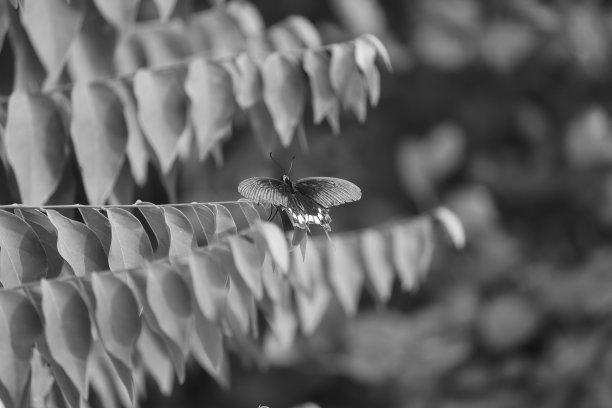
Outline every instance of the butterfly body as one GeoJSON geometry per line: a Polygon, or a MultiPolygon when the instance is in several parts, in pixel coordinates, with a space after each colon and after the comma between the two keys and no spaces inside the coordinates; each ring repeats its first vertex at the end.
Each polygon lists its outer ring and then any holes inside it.
{"type": "Polygon", "coordinates": [[[246,198],[260,203],[274,205],[284,210],[294,226],[303,229],[308,229],[308,224],[318,224],[326,231],[330,231],[331,218],[328,211],[330,207],[353,201],[358,201],[361,197],[361,190],[354,184],[343,179],[327,177],[314,177],[306,178],[293,182],[286,174],[280,180],[271,178],[255,177],[244,180],[238,186],[239,193],[246,198]]]}

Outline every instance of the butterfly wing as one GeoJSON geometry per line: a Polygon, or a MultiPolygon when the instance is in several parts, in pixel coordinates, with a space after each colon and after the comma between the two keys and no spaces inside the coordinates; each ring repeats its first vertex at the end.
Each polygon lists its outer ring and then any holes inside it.
{"type": "Polygon", "coordinates": [[[349,202],[357,201],[361,199],[362,194],[360,188],[348,181],[343,179],[328,177],[310,177],[298,180],[295,184],[295,189],[300,193],[308,197],[321,206],[327,208],[349,202]]]}
{"type": "Polygon", "coordinates": [[[250,200],[260,203],[264,203],[279,206],[287,207],[290,194],[290,189],[288,185],[277,179],[261,177],[254,177],[242,181],[238,187],[238,192],[244,197],[250,200]]]}

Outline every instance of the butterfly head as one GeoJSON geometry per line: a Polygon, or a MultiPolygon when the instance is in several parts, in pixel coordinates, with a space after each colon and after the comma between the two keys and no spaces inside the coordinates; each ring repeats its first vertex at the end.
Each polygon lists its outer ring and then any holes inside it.
{"type": "Polygon", "coordinates": [[[283,175],[282,178],[282,182],[290,187],[291,192],[295,192],[294,186],[293,183],[287,175],[283,175]]]}

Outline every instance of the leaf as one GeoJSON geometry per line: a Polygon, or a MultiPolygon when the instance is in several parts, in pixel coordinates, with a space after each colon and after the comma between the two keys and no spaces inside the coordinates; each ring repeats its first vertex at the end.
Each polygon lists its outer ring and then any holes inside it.
{"type": "Polygon", "coordinates": [[[128,27],[132,25],[136,17],[140,3],[140,0],[93,0],[100,13],[120,31],[125,31],[128,27]]]}
{"type": "Polygon", "coordinates": [[[156,242],[155,253],[155,258],[158,259],[167,257],[169,253],[170,243],[170,230],[166,224],[164,212],[161,208],[149,203],[136,203],[142,205],[138,208],[143,215],[153,233],[156,242]]]}
{"type": "Polygon", "coordinates": [[[235,99],[241,109],[246,110],[252,107],[262,98],[263,92],[263,85],[262,76],[259,68],[251,56],[246,53],[242,53],[235,58],[227,62],[226,66],[231,77],[235,99]]]}
{"type": "Polygon", "coordinates": [[[224,309],[228,290],[229,276],[226,270],[219,264],[219,260],[212,253],[202,252],[204,253],[193,252],[189,259],[189,269],[192,281],[194,295],[198,305],[203,315],[208,319],[212,321],[218,321],[224,309]]]}
{"type": "Polygon", "coordinates": [[[464,228],[460,219],[450,210],[444,207],[440,207],[433,211],[433,217],[443,225],[451,240],[455,248],[459,250],[464,248],[466,244],[466,238],[464,228]]]}
{"type": "Polygon", "coordinates": [[[306,335],[310,335],[314,333],[323,318],[331,299],[331,292],[329,287],[323,276],[323,267],[320,255],[316,245],[311,245],[306,254],[305,262],[307,263],[307,268],[310,268],[314,283],[311,293],[300,291],[295,291],[296,302],[298,315],[302,332],[306,335]]]}
{"type": "Polygon", "coordinates": [[[172,362],[166,353],[165,347],[162,340],[149,328],[143,324],[137,347],[142,356],[142,360],[147,372],[153,377],[162,395],[170,395],[174,384],[174,368],[172,362]]]}
{"type": "Polygon", "coordinates": [[[190,63],[185,85],[185,90],[191,101],[191,118],[195,128],[199,151],[199,158],[203,159],[216,144],[231,133],[232,122],[235,110],[235,103],[233,93],[232,80],[229,74],[221,65],[200,58],[194,60],[190,63]]]}
{"type": "Polygon", "coordinates": [[[261,300],[263,296],[262,269],[263,259],[261,259],[257,246],[250,239],[243,236],[236,235],[229,237],[229,243],[235,265],[240,275],[257,300],[261,300]]]}
{"type": "Polygon", "coordinates": [[[0,7],[0,50],[4,44],[5,39],[11,23],[10,10],[6,2],[1,2],[0,7]]]}
{"type": "Polygon", "coordinates": [[[371,34],[364,34],[358,38],[358,41],[366,41],[373,45],[376,51],[378,56],[382,59],[388,71],[392,71],[393,70],[390,56],[386,48],[379,38],[371,34]]]}
{"type": "Polygon", "coordinates": [[[176,345],[178,350],[182,350],[185,356],[188,348],[189,323],[191,318],[191,294],[185,282],[178,273],[175,272],[170,265],[159,263],[150,263],[146,265],[147,273],[147,286],[146,291],[147,299],[163,333],[176,345]]]}
{"type": "Polygon", "coordinates": [[[195,318],[195,334],[192,338],[192,345],[191,349],[195,358],[202,367],[222,385],[224,381],[222,375],[222,367],[223,361],[226,357],[223,335],[219,327],[215,323],[208,319],[197,309],[194,314],[195,318]]]}
{"type": "Polygon", "coordinates": [[[301,49],[304,48],[302,42],[296,34],[288,27],[281,23],[277,23],[268,29],[268,37],[274,48],[277,52],[287,56],[296,56],[301,49]]]}
{"type": "Polygon", "coordinates": [[[315,277],[319,272],[314,270],[311,263],[313,259],[306,260],[310,251],[305,252],[303,257],[299,251],[292,251],[291,267],[289,271],[289,280],[297,291],[302,291],[310,295],[313,289],[315,277]]]}
{"type": "Polygon", "coordinates": [[[231,326],[234,325],[237,331],[235,335],[244,336],[250,335],[250,329],[257,330],[256,323],[256,310],[254,298],[252,294],[242,279],[237,275],[230,275],[229,289],[227,293],[227,301],[225,310],[226,318],[231,326]]]}
{"type": "Polygon", "coordinates": [[[57,230],[58,234],[57,248],[59,252],[64,259],[71,267],[75,275],[82,276],[94,271],[108,270],[108,262],[102,245],[93,231],[83,224],[69,219],[63,216],[56,211],[52,210],[47,210],[47,215],[57,230]]]}
{"type": "Polygon", "coordinates": [[[0,266],[0,280],[4,288],[19,285],[23,283],[37,281],[45,277],[47,272],[47,259],[45,251],[33,229],[23,220],[17,216],[7,211],[0,210],[0,266]]]}
{"type": "Polygon", "coordinates": [[[127,284],[110,274],[92,274],[92,286],[96,301],[96,307],[95,314],[97,323],[100,330],[100,336],[107,350],[127,367],[132,367],[132,357],[141,329],[141,324],[138,304],[127,284]]]}
{"type": "Polygon", "coordinates": [[[347,315],[352,316],[356,314],[364,280],[364,272],[359,261],[359,255],[356,242],[347,238],[334,240],[335,248],[331,249],[328,254],[330,261],[328,277],[330,284],[347,315]]]}
{"type": "Polygon", "coordinates": [[[30,366],[34,343],[42,332],[42,324],[36,310],[25,296],[19,293],[3,289],[0,294],[0,397],[5,407],[22,407],[29,406],[30,366]]]}
{"type": "Polygon", "coordinates": [[[80,165],[85,188],[90,204],[103,204],[108,198],[115,184],[125,158],[127,139],[127,129],[120,101],[110,87],[102,83],[89,83],[77,82],[72,92],[73,119],[71,126],[71,134],[77,158],[80,165]]]}
{"type": "Polygon", "coordinates": [[[84,398],[87,398],[88,390],[86,377],[87,369],[87,360],[92,342],[90,322],[86,304],[80,296],[76,288],[71,283],[50,281],[43,279],[41,283],[42,297],[42,306],[45,322],[45,336],[52,357],[64,370],[84,398]]]}
{"type": "Polygon", "coordinates": [[[182,80],[175,71],[156,72],[144,69],[137,71],[134,77],[134,90],[138,105],[138,116],[141,126],[159,161],[163,173],[169,173],[176,158],[178,141],[187,127],[187,96],[183,89],[182,80]]]}
{"type": "Polygon", "coordinates": [[[214,209],[215,221],[215,233],[213,241],[218,241],[224,238],[229,235],[235,235],[237,232],[236,226],[233,218],[229,210],[225,206],[217,204],[213,204],[210,206],[214,209]]]}
{"type": "Polygon", "coordinates": [[[274,302],[280,302],[282,294],[288,285],[288,283],[274,268],[270,256],[266,254],[265,255],[262,267],[262,281],[267,296],[274,302]]]}
{"type": "Polygon", "coordinates": [[[142,187],[146,182],[147,178],[149,157],[148,152],[148,147],[145,141],[145,137],[138,120],[138,115],[135,98],[132,92],[124,81],[113,81],[112,85],[117,97],[121,100],[123,108],[123,113],[127,128],[128,138],[126,148],[126,153],[130,164],[130,168],[136,184],[142,187]]]}
{"type": "Polygon", "coordinates": [[[243,201],[239,201],[238,204],[243,213],[244,214],[248,224],[251,228],[255,226],[261,219],[259,212],[255,209],[252,203],[247,202],[243,201]]]}
{"type": "Polygon", "coordinates": [[[325,117],[336,135],[340,132],[339,116],[340,112],[340,103],[334,92],[329,74],[330,68],[330,58],[324,50],[306,50],[303,56],[303,67],[309,78],[310,89],[312,96],[312,100],[314,120],[315,124],[320,124],[325,117]]]}
{"type": "Polygon", "coordinates": [[[105,352],[100,343],[94,343],[88,363],[89,373],[89,386],[95,391],[96,395],[99,399],[100,406],[104,408],[120,408],[115,396],[121,391],[116,389],[112,377],[117,375],[111,371],[113,370],[107,361],[111,358],[105,352]]]}
{"type": "Polygon", "coordinates": [[[340,44],[331,44],[330,78],[333,89],[345,108],[350,108],[361,123],[365,122],[367,111],[367,101],[366,86],[363,79],[360,74],[357,64],[354,58],[354,46],[350,44],[342,43],[340,44]]]}
{"type": "Polygon", "coordinates": [[[26,7],[21,8],[22,21],[32,44],[45,68],[49,77],[58,78],[66,61],[68,51],[83,22],[84,16],[81,1],[67,2],[63,0],[28,0],[26,7]]]}
{"type": "Polygon", "coordinates": [[[193,249],[197,247],[197,242],[194,233],[193,228],[184,214],[174,207],[163,207],[164,216],[169,230],[171,239],[170,241],[169,256],[172,257],[177,257],[187,255],[191,253],[193,249]]]}
{"type": "Polygon", "coordinates": [[[279,302],[271,302],[264,310],[264,314],[276,339],[283,350],[289,349],[293,344],[297,332],[298,324],[296,316],[292,306],[291,297],[289,292],[285,292],[279,302]]]}
{"type": "Polygon", "coordinates": [[[112,232],[110,222],[107,217],[106,217],[97,210],[92,208],[84,207],[80,207],[79,211],[87,227],[88,227],[95,233],[103,247],[106,255],[108,256],[110,250],[112,238],[112,232]]]}
{"type": "Polygon", "coordinates": [[[153,258],[153,250],[149,239],[142,225],[138,219],[127,211],[119,208],[108,208],[107,213],[110,223],[112,231],[112,238],[108,260],[111,270],[115,270],[126,269],[136,267],[153,258]]]}
{"type": "Polygon", "coordinates": [[[365,78],[368,88],[369,97],[371,106],[376,106],[380,99],[380,73],[375,63],[377,54],[377,50],[373,43],[363,36],[355,40],[355,61],[361,72],[365,78]]]}
{"type": "Polygon", "coordinates": [[[382,302],[386,302],[390,298],[395,275],[393,268],[390,262],[391,256],[390,246],[388,242],[380,231],[373,229],[366,229],[360,236],[361,252],[367,277],[370,284],[377,299],[382,302]]]}
{"type": "Polygon", "coordinates": [[[293,15],[284,20],[284,24],[301,41],[306,48],[317,48],[322,47],[323,43],[320,34],[312,23],[304,17],[299,15],[293,15]]]}
{"type": "Polygon", "coordinates": [[[31,205],[41,205],[47,202],[59,184],[66,161],[66,132],[63,126],[61,118],[51,98],[43,95],[33,95],[18,91],[12,94],[9,100],[5,143],[7,156],[15,174],[23,204],[31,205]]]}
{"type": "Polygon", "coordinates": [[[177,0],[154,0],[155,3],[158,9],[159,15],[162,21],[168,20],[172,14],[177,4],[177,0]]]}
{"type": "Polygon", "coordinates": [[[305,79],[299,66],[287,58],[278,53],[272,53],[265,60],[262,67],[263,82],[264,86],[263,95],[266,104],[271,114],[274,124],[274,126],[280,137],[281,144],[286,148],[290,145],[294,134],[298,126],[301,122],[303,113],[305,107],[306,91],[305,79]]]}
{"type": "Polygon", "coordinates": [[[433,241],[431,221],[426,218],[422,218],[400,225],[395,226],[391,229],[393,257],[394,264],[402,285],[402,290],[412,290],[424,276],[429,266],[433,249],[433,241]]]}
{"type": "Polygon", "coordinates": [[[256,6],[249,2],[229,2],[224,5],[225,6],[224,10],[228,15],[232,17],[246,38],[254,38],[265,35],[265,21],[256,6]]]}
{"type": "Polygon", "coordinates": [[[46,277],[49,279],[54,278],[60,274],[64,261],[57,249],[57,231],[49,219],[38,210],[24,209],[17,208],[14,213],[18,215],[32,227],[44,249],[46,255],[48,268],[46,277]]]}
{"type": "Polygon", "coordinates": [[[253,106],[247,109],[246,113],[251,127],[261,152],[265,155],[274,150],[278,144],[280,138],[277,133],[274,124],[270,111],[263,100],[258,100],[253,106]]]}
{"type": "Polygon", "coordinates": [[[289,264],[289,256],[288,245],[285,236],[278,226],[269,222],[262,222],[258,224],[257,230],[263,237],[267,246],[268,252],[279,269],[284,273],[288,272],[289,264]]]}

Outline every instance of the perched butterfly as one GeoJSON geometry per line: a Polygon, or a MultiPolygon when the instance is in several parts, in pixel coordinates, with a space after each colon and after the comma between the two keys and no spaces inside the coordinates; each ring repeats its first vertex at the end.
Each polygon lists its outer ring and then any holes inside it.
{"type": "Polygon", "coordinates": [[[272,178],[260,177],[249,178],[241,182],[238,187],[239,193],[247,199],[260,203],[273,205],[285,211],[294,227],[308,230],[308,224],[318,224],[327,232],[331,231],[330,225],[329,207],[360,200],[362,191],[355,184],[343,179],[328,177],[314,177],[304,178],[294,182],[285,174],[280,180],[272,178]]]}

